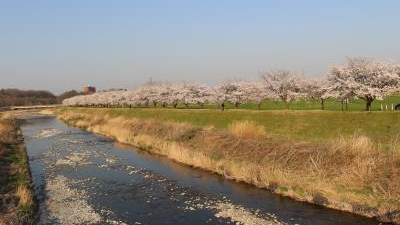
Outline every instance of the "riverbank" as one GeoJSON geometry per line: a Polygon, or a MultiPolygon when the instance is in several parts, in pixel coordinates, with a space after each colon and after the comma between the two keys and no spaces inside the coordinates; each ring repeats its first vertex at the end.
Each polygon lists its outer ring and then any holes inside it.
{"type": "Polygon", "coordinates": [[[391,148],[378,144],[365,135],[359,133],[345,136],[338,136],[332,139],[319,142],[302,140],[287,139],[268,132],[256,122],[249,120],[242,121],[236,120],[229,124],[226,129],[217,129],[211,126],[202,126],[189,123],[161,120],[162,115],[144,118],[137,117],[127,114],[115,113],[119,109],[81,109],[70,108],[56,110],[56,114],[67,123],[87,130],[113,138],[122,143],[129,144],[145,149],[150,152],[163,155],[182,163],[221,174],[227,178],[249,183],[295,199],[370,217],[375,217],[381,221],[400,222],[400,179],[399,175],[400,167],[400,160],[397,142],[391,143],[391,148]]]}
{"type": "Polygon", "coordinates": [[[22,224],[36,224],[37,209],[34,199],[34,194],[32,181],[30,173],[29,164],[25,147],[22,133],[15,119],[7,116],[0,115],[0,200],[0,224],[3,225],[13,224],[17,225],[22,224]]]}

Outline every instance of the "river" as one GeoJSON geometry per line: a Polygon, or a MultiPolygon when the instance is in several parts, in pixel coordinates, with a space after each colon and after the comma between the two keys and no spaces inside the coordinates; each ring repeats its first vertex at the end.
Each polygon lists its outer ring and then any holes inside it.
{"type": "Polygon", "coordinates": [[[375,225],[379,223],[374,220],[309,204],[301,203],[249,185],[224,179],[220,176],[174,162],[164,157],[154,155],[130,146],[123,146],[108,138],[68,126],[53,116],[25,115],[25,122],[21,127],[26,143],[31,171],[40,205],[40,224],[114,224],[118,225],[133,224],[245,224],[249,225],[262,224],[278,225],[282,224],[299,225],[375,225]]]}

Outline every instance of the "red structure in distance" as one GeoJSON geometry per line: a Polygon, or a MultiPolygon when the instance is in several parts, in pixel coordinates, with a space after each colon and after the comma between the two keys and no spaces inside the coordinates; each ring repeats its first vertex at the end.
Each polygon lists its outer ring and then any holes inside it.
{"type": "Polygon", "coordinates": [[[97,92],[96,91],[96,87],[92,85],[86,85],[88,86],[84,86],[83,89],[83,93],[89,94],[97,92]]]}

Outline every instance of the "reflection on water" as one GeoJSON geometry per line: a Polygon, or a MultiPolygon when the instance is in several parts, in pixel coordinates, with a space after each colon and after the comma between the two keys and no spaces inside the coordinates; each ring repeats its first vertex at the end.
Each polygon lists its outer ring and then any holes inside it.
{"type": "Polygon", "coordinates": [[[53,117],[26,117],[27,123],[22,126],[27,146],[31,169],[38,195],[41,200],[42,221],[46,224],[78,223],[99,224],[228,224],[233,220],[248,224],[313,224],[332,225],[341,224],[350,225],[363,224],[368,225],[379,224],[373,220],[322,208],[314,205],[300,203],[292,200],[249,185],[227,180],[215,174],[185,166],[161,156],[151,154],[126,145],[115,144],[112,140],[70,127],[53,117]],[[80,196],[79,200],[64,199],[61,190],[67,193],[75,193],[80,196]],[[83,209],[79,217],[72,215],[77,213],[68,209],[74,206],[83,209]],[[70,215],[69,219],[59,219],[60,215],[70,215]]]}

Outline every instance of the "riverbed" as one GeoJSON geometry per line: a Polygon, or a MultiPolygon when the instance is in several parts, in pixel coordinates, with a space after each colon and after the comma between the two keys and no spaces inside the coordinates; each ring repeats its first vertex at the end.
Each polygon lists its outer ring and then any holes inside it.
{"type": "Polygon", "coordinates": [[[359,225],[357,224],[374,225],[380,224],[374,220],[309,204],[301,203],[249,185],[228,180],[218,175],[180,164],[163,157],[129,146],[123,146],[108,138],[68,126],[53,116],[30,115],[24,117],[25,121],[21,128],[24,134],[32,174],[35,186],[35,191],[40,203],[40,224],[192,224],[215,224],[278,225],[285,224],[296,225],[359,225]]]}

